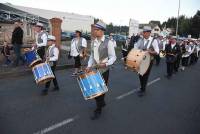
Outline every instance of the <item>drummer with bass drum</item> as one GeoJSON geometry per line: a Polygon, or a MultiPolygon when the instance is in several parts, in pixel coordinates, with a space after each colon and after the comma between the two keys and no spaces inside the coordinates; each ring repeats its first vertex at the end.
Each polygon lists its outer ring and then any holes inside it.
{"type": "Polygon", "coordinates": [[[139,74],[139,78],[141,86],[139,91],[137,92],[139,97],[143,97],[141,96],[145,95],[146,88],[148,80],[151,70],[153,63],[153,57],[158,54],[159,54],[159,48],[158,41],[149,35],[151,35],[151,27],[149,26],[144,26],[143,31],[143,37],[138,40],[134,46],[134,49],[140,49],[138,50],[148,51],[151,56],[151,59],[150,64],[145,74],[141,75],[142,74],[139,74]]]}

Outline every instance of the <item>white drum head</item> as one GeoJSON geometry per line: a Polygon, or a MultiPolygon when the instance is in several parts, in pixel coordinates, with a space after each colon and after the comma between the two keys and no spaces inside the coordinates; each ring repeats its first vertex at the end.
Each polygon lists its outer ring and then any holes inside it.
{"type": "Polygon", "coordinates": [[[141,62],[140,67],[138,72],[140,75],[144,75],[149,67],[151,58],[149,53],[148,52],[144,54],[146,55],[143,56],[143,60],[141,62]]]}

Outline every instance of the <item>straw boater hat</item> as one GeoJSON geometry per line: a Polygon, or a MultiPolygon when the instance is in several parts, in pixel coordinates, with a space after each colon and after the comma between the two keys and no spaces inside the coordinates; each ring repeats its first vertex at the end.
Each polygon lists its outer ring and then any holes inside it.
{"type": "Polygon", "coordinates": [[[38,22],[37,22],[35,26],[41,27],[45,27],[44,26],[42,23],[38,22]]]}
{"type": "Polygon", "coordinates": [[[104,31],[106,31],[106,25],[103,21],[99,20],[94,26],[99,29],[100,29],[104,31]]]}
{"type": "Polygon", "coordinates": [[[143,32],[151,32],[152,30],[150,26],[144,26],[143,28],[143,32]]]}
{"type": "Polygon", "coordinates": [[[50,41],[55,41],[56,40],[55,36],[51,35],[48,35],[47,40],[50,41]]]}

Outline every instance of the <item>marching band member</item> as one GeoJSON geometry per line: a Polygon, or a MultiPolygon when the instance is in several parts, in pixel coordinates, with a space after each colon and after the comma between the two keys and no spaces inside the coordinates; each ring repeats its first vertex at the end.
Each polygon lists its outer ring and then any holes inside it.
{"type": "Polygon", "coordinates": [[[177,59],[178,55],[180,55],[181,52],[180,47],[176,42],[176,37],[171,37],[170,43],[166,45],[165,52],[166,52],[166,56],[167,72],[167,77],[168,79],[171,78],[173,71],[173,69],[176,73],[178,71],[179,63],[177,59]]]}
{"type": "Polygon", "coordinates": [[[114,44],[114,48],[118,47],[117,46],[116,42],[113,37],[115,35],[112,33],[110,33],[109,38],[113,43],[114,44]]]}
{"type": "Polygon", "coordinates": [[[149,52],[151,56],[151,60],[150,65],[147,71],[143,76],[141,75],[139,75],[140,82],[141,86],[140,90],[137,92],[140,97],[144,95],[146,90],[146,86],[148,81],[148,76],[149,78],[150,73],[153,63],[153,57],[157,54],[159,54],[159,50],[158,41],[152,37],[150,36],[151,32],[151,27],[147,26],[144,26],[143,31],[143,37],[139,39],[137,43],[134,45],[134,49],[138,49],[142,50],[147,51],[149,52]]]}
{"type": "Polygon", "coordinates": [[[195,42],[193,41],[192,40],[190,44],[191,46],[191,56],[190,65],[195,64],[197,61],[197,46],[195,42]]]}
{"type": "MultiPolygon", "coordinates": [[[[159,47],[159,51],[162,52],[163,52],[163,44],[164,46],[163,40],[163,36],[160,34],[158,38],[157,37],[159,47]]],[[[161,58],[159,54],[158,53],[155,57],[157,67],[160,63],[160,60],[161,58]]]]}
{"type": "MultiPolygon", "coordinates": [[[[102,75],[104,80],[105,80],[106,85],[108,84],[109,74],[109,66],[110,66],[115,62],[116,58],[114,45],[112,41],[108,39],[105,39],[104,32],[106,29],[106,25],[104,22],[100,21],[98,21],[94,26],[94,32],[96,39],[92,41],[91,46],[91,54],[89,59],[87,69],[86,67],[86,72],[89,72],[92,68],[92,67],[96,65],[102,75]]],[[[102,95],[95,98],[96,102],[96,106],[97,106],[94,112],[94,114],[91,118],[92,120],[97,119],[100,117],[102,110],[102,109],[106,104],[104,98],[105,98],[105,94],[102,95]]]]}
{"type": "MultiPolygon", "coordinates": [[[[48,47],[46,55],[46,62],[50,64],[52,71],[55,77],[53,80],[54,88],[52,91],[59,91],[59,88],[55,73],[55,71],[59,55],[59,50],[56,46],[55,43],[56,39],[55,36],[50,35],[49,34],[47,39],[48,41],[47,43],[48,47]]],[[[45,88],[42,92],[42,95],[46,95],[48,94],[48,90],[50,86],[51,81],[48,81],[45,86],[45,88]]]]}
{"type": "Polygon", "coordinates": [[[42,29],[44,29],[44,25],[43,24],[38,22],[38,24],[37,22],[35,26],[36,36],[36,42],[33,46],[34,49],[36,49],[37,53],[40,57],[43,61],[45,57],[44,58],[45,52],[45,48],[47,44],[47,33],[42,29]]]}
{"type": "Polygon", "coordinates": [[[76,30],[75,32],[75,36],[76,36],[73,40],[72,38],[71,45],[70,54],[73,58],[74,56],[75,64],[74,66],[75,68],[74,74],[73,72],[72,76],[78,76],[76,75],[82,71],[81,64],[81,59],[84,58],[85,58],[86,54],[87,43],[86,39],[82,37],[82,32],[80,30],[76,30]]]}
{"type": "MultiPolygon", "coordinates": [[[[128,38],[125,43],[123,43],[121,47],[122,51],[122,54],[123,58],[121,58],[125,61],[123,62],[126,63],[126,58],[128,54],[128,50],[130,42],[130,38],[128,38]]],[[[127,69],[127,67],[124,68],[127,69]]],[[[124,63],[124,65],[125,65],[125,64],[124,63]]]]}
{"type": "Polygon", "coordinates": [[[182,67],[181,65],[181,70],[184,71],[186,64],[184,63],[186,63],[184,55],[187,51],[186,52],[186,48],[187,42],[186,41],[182,41],[180,44],[181,54],[181,63],[182,67]]]}

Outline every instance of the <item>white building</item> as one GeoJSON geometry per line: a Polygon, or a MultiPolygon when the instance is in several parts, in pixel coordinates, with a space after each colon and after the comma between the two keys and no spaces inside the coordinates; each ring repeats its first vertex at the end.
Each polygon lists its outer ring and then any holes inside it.
{"type": "Polygon", "coordinates": [[[129,37],[130,37],[134,34],[135,35],[139,33],[139,21],[132,19],[130,19],[129,24],[129,37]]]}
{"type": "Polygon", "coordinates": [[[85,15],[81,15],[72,13],[63,12],[47,10],[34,8],[28,7],[19,6],[6,3],[6,5],[23,11],[40,16],[47,19],[56,18],[54,17],[59,18],[63,21],[62,24],[62,31],[70,31],[72,32],[78,29],[78,30],[82,30],[84,32],[91,32],[91,24],[94,24],[94,17],[85,15]]]}

